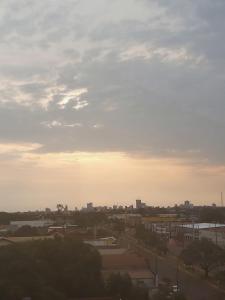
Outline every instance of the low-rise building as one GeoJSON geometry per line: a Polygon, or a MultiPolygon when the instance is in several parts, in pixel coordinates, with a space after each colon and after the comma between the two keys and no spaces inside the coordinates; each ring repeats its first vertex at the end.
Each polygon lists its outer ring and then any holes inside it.
{"type": "Polygon", "coordinates": [[[220,246],[225,247],[225,224],[207,223],[189,223],[191,224],[186,224],[178,225],[177,228],[177,233],[179,233],[183,234],[184,240],[187,241],[200,240],[198,239],[206,238],[219,245],[220,246]]]}
{"type": "Polygon", "coordinates": [[[212,241],[212,242],[225,249],[225,227],[220,227],[218,228],[211,228],[203,230],[201,230],[199,234],[200,238],[206,238],[212,241]]]}
{"type": "Polygon", "coordinates": [[[52,225],[53,225],[53,221],[49,220],[44,220],[44,219],[42,220],[34,220],[12,221],[10,223],[10,228],[12,229],[14,229],[12,228],[17,229],[24,226],[37,227],[37,228],[44,227],[48,227],[52,225]]]}
{"type": "Polygon", "coordinates": [[[84,243],[85,243],[93,246],[98,248],[113,247],[117,247],[117,241],[115,237],[106,237],[104,238],[95,239],[85,240],[84,243]]]}
{"type": "Polygon", "coordinates": [[[50,235],[46,235],[48,236],[40,236],[24,237],[10,237],[6,238],[4,237],[0,237],[0,247],[3,246],[5,246],[16,243],[28,242],[31,241],[40,240],[53,239],[54,237],[50,235]]]}

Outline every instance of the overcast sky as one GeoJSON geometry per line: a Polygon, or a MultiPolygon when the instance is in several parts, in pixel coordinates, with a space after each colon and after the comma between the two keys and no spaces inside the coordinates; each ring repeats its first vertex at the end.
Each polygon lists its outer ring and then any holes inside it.
{"type": "Polygon", "coordinates": [[[219,201],[219,195],[225,186],[225,30],[225,0],[219,0],[63,0],[2,0],[0,6],[0,166],[0,209],[8,210],[53,207],[59,202],[67,203],[71,208],[93,201],[97,204],[131,203],[139,196],[150,205],[169,205],[189,199],[195,203],[208,204],[219,201]]]}

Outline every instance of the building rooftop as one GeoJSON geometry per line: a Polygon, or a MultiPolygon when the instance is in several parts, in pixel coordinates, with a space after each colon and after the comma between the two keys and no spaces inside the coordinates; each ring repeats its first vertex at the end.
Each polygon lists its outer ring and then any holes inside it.
{"type": "Polygon", "coordinates": [[[151,271],[147,269],[142,269],[144,270],[136,270],[128,271],[128,273],[131,279],[148,279],[153,277],[153,275],[151,271]]]}
{"type": "Polygon", "coordinates": [[[189,224],[183,224],[178,226],[180,227],[189,228],[194,229],[192,228],[197,229],[205,229],[214,228],[225,227],[225,224],[209,223],[191,223],[189,224]]]}
{"type": "Polygon", "coordinates": [[[127,249],[123,248],[105,248],[103,249],[98,249],[98,252],[101,253],[99,254],[103,256],[106,255],[121,255],[127,252],[127,249]]]}
{"type": "Polygon", "coordinates": [[[145,259],[144,258],[137,255],[136,254],[124,253],[125,254],[113,255],[103,255],[102,257],[102,261],[103,269],[109,270],[125,270],[123,269],[130,270],[145,269],[147,268],[145,259]]]}

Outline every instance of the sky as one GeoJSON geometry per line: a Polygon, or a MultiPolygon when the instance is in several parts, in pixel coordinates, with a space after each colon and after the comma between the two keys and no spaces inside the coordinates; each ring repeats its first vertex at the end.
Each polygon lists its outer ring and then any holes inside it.
{"type": "Polygon", "coordinates": [[[225,0],[219,0],[73,0],[1,0],[0,7],[0,196],[0,209],[8,211],[42,209],[46,207],[54,208],[58,202],[66,204],[71,208],[84,206],[88,201],[97,205],[134,204],[136,198],[140,198],[149,205],[167,206],[189,200],[196,204],[220,204],[220,192],[225,189],[225,58],[225,0]]]}

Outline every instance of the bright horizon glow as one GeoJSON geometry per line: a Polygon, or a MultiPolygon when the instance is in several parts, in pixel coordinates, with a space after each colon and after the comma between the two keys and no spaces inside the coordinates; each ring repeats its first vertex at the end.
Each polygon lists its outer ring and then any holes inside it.
{"type": "MultiPolygon", "coordinates": [[[[36,153],[31,151],[31,146],[18,146],[18,151],[29,149],[29,152],[20,152],[20,157],[16,157],[13,162],[10,160],[1,162],[0,189],[1,202],[0,210],[32,210],[49,208],[54,209],[57,203],[63,203],[68,205],[70,209],[80,208],[88,202],[93,202],[95,206],[104,205],[110,206],[115,205],[128,205],[135,204],[135,199],[140,198],[149,205],[156,206],[170,206],[189,200],[198,205],[210,204],[214,202],[219,205],[219,192],[224,184],[225,169],[220,167],[192,164],[188,161],[172,158],[165,159],[131,156],[125,153],[112,152],[100,153],[77,152],[71,153],[36,153]],[[211,189],[212,183],[215,189],[211,189]]],[[[14,152],[15,145],[11,148],[14,152]]]]}

